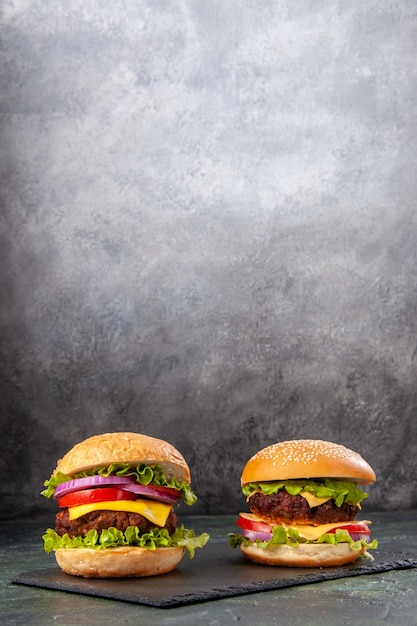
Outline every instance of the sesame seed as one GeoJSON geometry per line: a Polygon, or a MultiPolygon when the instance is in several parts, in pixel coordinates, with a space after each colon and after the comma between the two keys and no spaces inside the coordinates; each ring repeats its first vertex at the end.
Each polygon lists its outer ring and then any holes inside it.
{"type": "Polygon", "coordinates": [[[273,460],[280,456],[283,467],[288,462],[302,463],[305,464],[318,461],[318,455],[325,455],[330,458],[347,458],[353,453],[344,446],[330,442],[319,440],[292,440],[294,441],[279,442],[265,448],[256,453],[252,458],[254,460],[273,460]]]}

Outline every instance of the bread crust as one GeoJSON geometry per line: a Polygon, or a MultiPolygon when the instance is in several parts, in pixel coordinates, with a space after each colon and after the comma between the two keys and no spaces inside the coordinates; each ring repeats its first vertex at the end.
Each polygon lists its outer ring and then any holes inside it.
{"type": "Polygon", "coordinates": [[[129,432],[114,432],[95,435],[82,441],[69,450],[57,463],[53,475],[60,471],[70,476],[82,471],[89,470],[98,466],[107,466],[113,463],[128,463],[133,466],[140,463],[161,465],[165,475],[168,479],[175,478],[180,482],[190,483],[190,470],[184,458],[178,450],[166,441],[142,434],[129,432]]]}
{"type": "Polygon", "coordinates": [[[352,481],[361,484],[370,484],[376,480],[375,472],[367,462],[357,453],[341,445],[326,441],[307,439],[302,439],[276,443],[261,450],[251,457],[244,468],[241,477],[241,486],[253,482],[307,478],[338,478],[352,481]]]}
{"type": "Polygon", "coordinates": [[[301,544],[294,547],[286,545],[280,545],[270,546],[263,548],[258,547],[256,543],[252,543],[247,546],[241,544],[240,548],[245,557],[251,561],[258,563],[276,566],[307,568],[327,567],[338,566],[356,561],[362,555],[373,560],[373,557],[367,553],[366,548],[362,547],[358,552],[351,549],[348,543],[330,544],[301,544]]]}
{"type": "Polygon", "coordinates": [[[55,554],[58,565],[67,574],[88,578],[105,578],[146,577],[164,574],[173,570],[183,557],[185,548],[178,547],[149,549],[131,546],[133,547],[117,547],[98,550],[87,548],[66,548],[58,549],[55,554]]]}

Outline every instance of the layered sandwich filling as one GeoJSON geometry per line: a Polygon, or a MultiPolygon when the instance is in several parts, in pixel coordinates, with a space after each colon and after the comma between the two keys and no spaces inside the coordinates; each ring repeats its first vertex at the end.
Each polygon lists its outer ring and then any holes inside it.
{"type": "Polygon", "coordinates": [[[360,503],[369,495],[357,487],[355,483],[349,481],[332,479],[314,480],[299,480],[275,481],[246,484],[242,490],[247,499],[250,513],[241,513],[237,522],[241,533],[229,535],[232,546],[256,542],[261,548],[269,545],[284,544],[296,546],[300,543],[349,543],[354,550],[359,550],[364,546],[375,549],[377,542],[370,542],[369,521],[355,521],[360,508],[360,503]]]}
{"type": "Polygon", "coordinates": [[[82,472],[71,477],[59,472],[45,483],[45,490],[41,493],[47,497],[54,497],[60,510],[56,515],[55,529],[48,529],[43,538],[45,551],[67,548],[87,547],[97,549],[130,545],[154,549],[158,547],[185,547],[192,557],[195,548],[204,546],[209,537],[204,533],[199,537],[182,526],[177,529],[177,518],[173,507],[182,500],[191,505],[197,500],[188,483],[166,478],[160,466],[141,464],[133,468],[127,464],[114,464],[106,468],[99,467],[87,472],[82,472]]]}

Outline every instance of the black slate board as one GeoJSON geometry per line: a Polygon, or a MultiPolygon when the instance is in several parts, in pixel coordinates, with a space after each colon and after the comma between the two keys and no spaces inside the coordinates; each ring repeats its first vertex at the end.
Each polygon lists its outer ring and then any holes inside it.
{"type": "Polygon", "coordinates": [[[374,574],[391,570],[417,567],[417,560],[409,558],[405,555],[383,554],[378,553],[374,561],[362,560],[353,564],[339,567],[303,569],[297,568],[281,568],[255,564],[246,560],[238,549],[233,550],[223,542],[211,542],[203,549],[198,551],[192,561],[186,556],[173,572],[161,576],[131,579],[87,579],[70,576],[62,572],[57,566],[50,568],[24,572],[16,576],[12,582],[20,584],[110,599],[163,608],[167,608],[259,592],[347,577],[374,574]]]}

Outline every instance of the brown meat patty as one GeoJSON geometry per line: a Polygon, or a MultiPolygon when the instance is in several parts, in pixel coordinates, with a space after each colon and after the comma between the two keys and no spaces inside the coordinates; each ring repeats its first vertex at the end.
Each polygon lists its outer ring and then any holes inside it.
{"type": "Polygon", "coordinates": [[[342,506],[338,507],[333,500],[329,500],[318,506],[310,508],[306,499],[300,495],[292,496],[284,490],[272,495],[264,495],[259,492],[250,497],[248,504],[252,513],[266,520],[270,523],[306,523],[316,525],[328,523],[348,522],[354,520],[358,512],[358,507],[344,503],[342,506]]]}
{"type": "MultiPolygon", "coordinates": [[[[111,511],[106,510],[102,511],[96,511],[89,513],[74,520],[69,519],[68,509],[63,509],[56,514],[56,531],[58,535],[63,536],[66,532],[71,537],[82,536],[86,536],[90,529],[96,529],[100,535],[102,529],[113,527],[123,531],[130,526],[137,526],[141,534],[149,531],[154,528],[161,528],[146,518],[139,514],[127,512],[111,511]]],[[[172,509],[164,526],[170,535],[174,533],[177,523],[177,517],[172,509]]]]}

